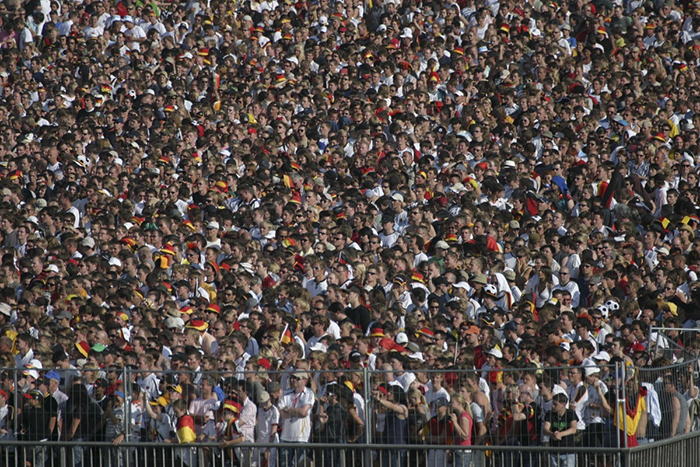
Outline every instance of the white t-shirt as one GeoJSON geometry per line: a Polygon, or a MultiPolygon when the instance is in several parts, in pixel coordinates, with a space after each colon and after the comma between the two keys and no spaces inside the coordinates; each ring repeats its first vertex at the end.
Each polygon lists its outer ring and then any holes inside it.
{"type": "MultiPolygon", "coordinates": [[[[282,431],[280,439],[284,442],[308,442],[310,438],[312,426],[311,419],[311,410],[309,410],[306,417],[293,417],[282,419],[282,431]]],[[[292,408],[301,408],[308,405],[310,409],[314,403],[314,397],[313,393],[309,388],[305,388],[302,393],[297,393],[293,390],[289,390],[284,393],[279,403],[279,409],[292,408]]]]}
{"type": "Polygon", "coordinates": [[[268,411],[261,407],[258,408],[256,432],[255,439],[257,443],[262,443],[279,442],[279,436],[276,429],[272,434],[272,425],[278,425],[280,420],[280,414],[278,409],[273,404],[268,411]]]}

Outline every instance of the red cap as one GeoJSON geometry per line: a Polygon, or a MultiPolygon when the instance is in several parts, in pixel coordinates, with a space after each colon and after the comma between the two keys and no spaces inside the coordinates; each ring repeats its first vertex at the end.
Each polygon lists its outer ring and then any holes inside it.
{"type": "Polygon", "coordinates": [[[271,362],[267,359],[265,358],[261,358],[258,360],[258,364],[267,370],[270,370],[271,366],[271,362]]]}

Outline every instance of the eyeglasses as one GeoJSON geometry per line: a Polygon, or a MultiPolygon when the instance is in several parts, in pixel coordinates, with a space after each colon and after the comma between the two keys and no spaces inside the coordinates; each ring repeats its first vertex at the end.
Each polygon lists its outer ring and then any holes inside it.
{"type": "Polygon", "coordinates": [[[323,307],[314,307],[313,310],[316,311],[323,311],[326,309],[323,307]]]}

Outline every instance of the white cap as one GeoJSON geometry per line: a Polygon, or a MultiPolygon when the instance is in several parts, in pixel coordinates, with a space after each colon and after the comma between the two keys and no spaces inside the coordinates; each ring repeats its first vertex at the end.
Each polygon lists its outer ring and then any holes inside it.
{"type": "Polygon", "coordinates": [[[250,273],[250,274],[254,274],[255,272],[252,264],[248,262],[243,262],[239,264],[240,268],[241,268],[250,273]]]}
{"type": "Polygon", "coordinates": [[[391,197],[394,201],[395,200],[402,202],[404,202],[404,198],[402,194],[398,192],[396,192],[391,195],[391,197]]]}
{"type": "Polygon", "coordinates": [[[114,257],[111,257],[108,263],[111,266],[123,267],[121,262],[118,258],[114,257]]]}
{"type": "Polygon", "coordinates": [[[59,273],[59,267],[54,264],[50,264],[46,269],[47,272],[50,272],[59,273]]]}
{"type": "Polygon", "coordinates": [[[185,324],[183,319],[179,317],[170,317],[166,318],[164,323],[166,328],[169,329],[173,329],[175,328],[180,329],[184,328],[185,324]]]}
{"type": "Polygon", "coordinates": [[[404,344],[408,343],[408,338],[406,333],[404,332],[398,332],[395,338],[395,342],[400,345],[404,345],[404,344]]]}
{"type": "Polygon", "coordinates": [[[0,313],[9,317],[11,316],[11,306],[5,303],[0,303],[0,313]]]}
{"type": "Polygon", "coordinates": [[[565,390],[559,384],[555,384],[554,386],[553,384],[553,395],[560,394],[564,394],[564,395],[568,400],[568,396],[565,390]]]}
{"type": "Polygon", "coordinates": [[[503,358],[503,354],[502,354],[501,350],[496,347],[493,347],[493,348],[487,351],[486,353],[487,355],[491,355],[498,359],[503,358]]]}
{"type": "Polygon", "coordinates": [[[402,38],[413,38],[413,32],[410,27],[405,27],[407,28],[404,28],[401,35],[399,36],[402,38]]]}
{"type": "Polygon", "coordinates": [[[206,228],[209,229],[220,229],[220,226],[218,222],[216,221],[211,221],[206,224],[206,228]]]}
{"type": "Polygon", "coordinates": [[[133,18],[129,15],[128,15],[123,18],[123,22],[129,22],[134,23],[134,22],[133,18]]]}
{"type": "Polygon", "coordinates": [[[27,365],[27,368],[38,369],[43,369],[43,365],[41,361],[37,359],[31,359],[27,365]]]}
{"type": "Polygon", "coordinates": [[[466,189],[464,185],[462,183],[458,182],[459,183],[456,183],[451,187],[450,188],[452,192],[458,193],[462,191],[466,191],[466,189]]]}
{"type": "Polygon", "coordinates": [[[325,353],[327,350],[327,346],[324,344],[320,342],[317,342],[317,343],[309,347],[309,350],[312,351],[320,351],[325,353]]]}
{"type": "Polygon", "coordinates": [[[593,359],[601,361],[608,361],[608,362],[612,359],[607,351],[601,351],[592,357],[593,359]]]}
{"type": "Polygon", "coordinates": [[[460,288],[468,291],[470,288],[467,282],[463,281],[461,281],[454,284],[453,287],[458,288],[460,288]]]}
{"type": "Polygon", "coordinates": [[[94,248],[95,246],[95,240],[91,237],[85,237],[82,241],[82,246],[90,248],[94,248]]]}
{"type": "Polygon", "coordinates": [[[599,367],[593,366],[586,366],[585,369],[585,376],[589,376],[600,372],[601,371],[599,367]]]}

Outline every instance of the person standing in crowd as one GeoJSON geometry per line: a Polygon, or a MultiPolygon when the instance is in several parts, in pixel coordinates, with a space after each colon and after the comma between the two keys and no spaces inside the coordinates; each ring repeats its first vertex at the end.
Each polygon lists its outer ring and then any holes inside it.
{"type": "MultiPolygon", "coordinates": [[[[287,443],[303,444],[309,441],[312,429],[311,420],[311,409],[314,403],[314,397],[312,392],[307,386],[309,377],[307,372],[302,370],[296,370],[289,378],[292,387],[284,393],[278,405],[282,422],[282,430],[280,436],[280,441],[287,443]]],[[[308,455],[304,448],[282,448],[279,453],[279,463],[281,467],[296,467],[303,457],[308,455]]]]}
{"type": "MultiPolygon", "coordinates": [[[[576,445],[610,444],[617,430],[625,446],[695,431],[700,310],[700,22],[694,2],[472,2],[453,3],[392,0],[313,2],[65,2],[8,0],[0,4],[0,362],[0,415],[2,436],[16,435],[26,396],[38,389],[44,397],[51,440],[72,441],[67,464],[107,457],[89,442],[104,441],[103,413],[116,393],[123,393],[126,442],[151,441],[154,427],[175,455],[193,466],[191,443],[198,443],[203,465],[224,461],[247,464],[256,426],[264,440],[275,441],[275,422],[284,440],[296,443],[280,463],[313,462],[317,450],[301,445],[317,439],[314,394],[323,398],[325,382],[341,386],[334,409],[347,409],[348,431],[340,438],[330,412],[324,433],[352,444],[368,440],[416,443],[425,394],[429,419],[440,410],[453,424],[453,443],[466,441],[451,416],[457,394],[472,402],[473,445],[529,443],[529,393],[547,414],[557,395],[566,394],[577,419],[576,445]],[[179,438],[149,416],[160,412],[183,429],[179,438]],[[265,392],[270,400],[256,408],[265,392]]],[[[393,464],[411,464],[429,451],[421,448],[408,457],[402,448],[378,456],[393,464]]],[[[536,443],[569,443],[569,436],[555,440],[539,426],[536,443]]],[[[357,447],[345,461],[353,465],[367,449],[357,447]]],[[[273,467],[278,459],[272,450],[260,453],[273,467]]]]}
{"type": "MultiPolygon", "coordinates": [[[[557,394],[553,397],[552,404],[552,409],[545,417],[545,422],[543,428],[543,434],[550,437],[550,445],[553,447],[575,447],[574,438],[578,429],[578,418],[575,411],[567,408],[568,398],[563,394],[557,394]]],[[[576,454],[570,453],[552,453],[550,456],[550,465],[557,467],[576,467],[576,454]]]]}

